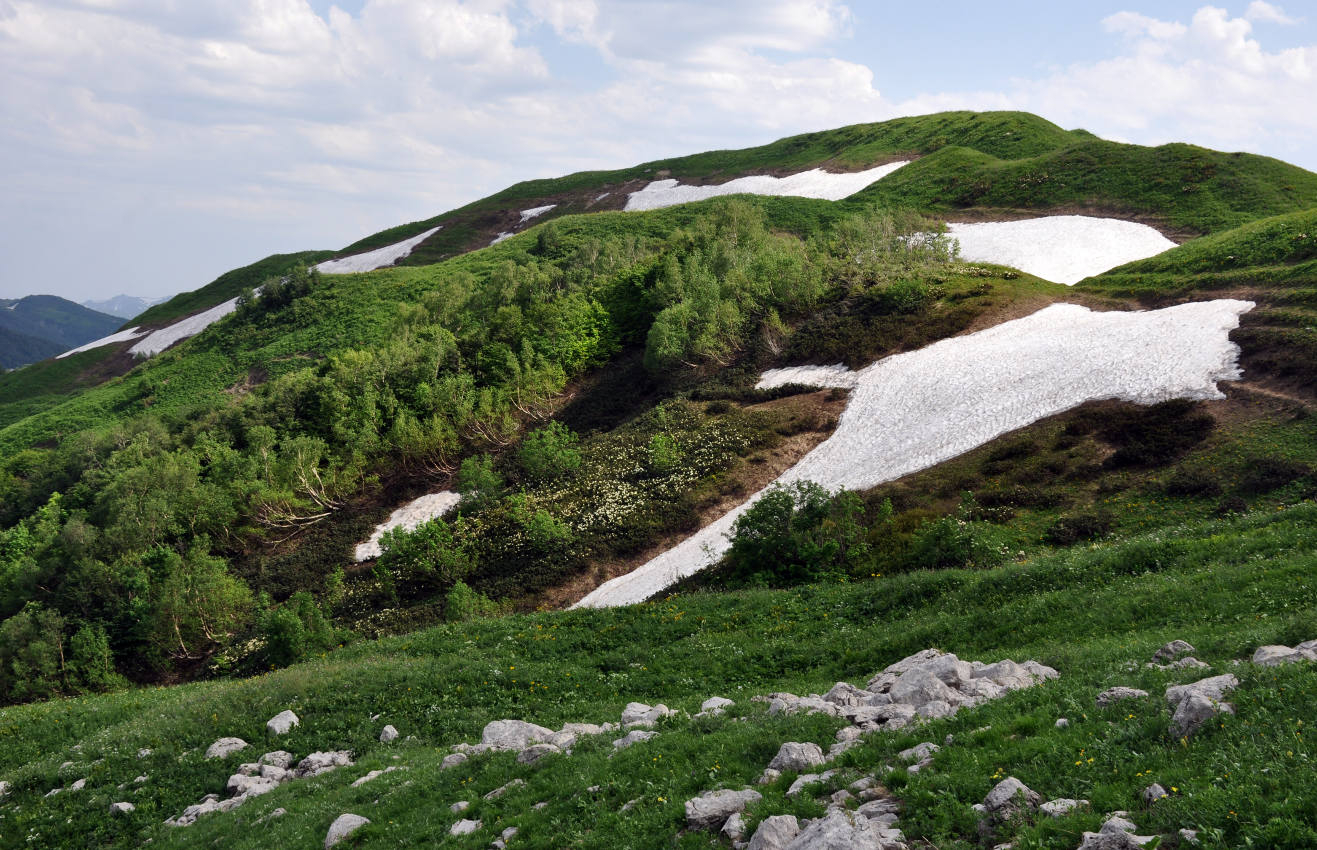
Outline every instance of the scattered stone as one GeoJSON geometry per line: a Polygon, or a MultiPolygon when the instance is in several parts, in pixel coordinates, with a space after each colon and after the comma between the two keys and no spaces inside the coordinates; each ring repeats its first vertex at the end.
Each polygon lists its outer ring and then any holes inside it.
{"type": "Polygon", "coordinates": [[[664,704],[659,704],[652,707],[644,703],[632,702],[627,705],[621,716],[621,723],[624,728],[638,727],[651,728],[656,725],[659,719],[676,714],[664,704]]]}
{"type": "Polygon", "coordinates": [[[530,765],[535,763],[547,755],[563,752],[560,748],[551,744],[535,744],[523,750],[517,755],[516,760],[519,764],[530,765]]]}
{"type": "Polygon", "coordinates": [[[596,735],[601,734],[605,731],[601,725],[585,723],[565,723],[560,733],[570,734],[576,736],[596,735]]]}
{"type": "Polygon", "coordinates": [[[1065,798],[1061,798],[1043,803],[1039,806],[1039,811],[1048,816],[1055,818],[1063,817],[1075,810],[1088,807],[1090,801],[1065,798]]]}
{"type": "Polygon", "coordinates": [[[731,699],[715,696],[704,701],[701,705],[700,711],[695,715],[696,717],[707,716],[714,716],[723,714],[725,710],[735,704],[731,699]]]}
{"type": "Polygon", "coordinates": [[[1288,663],[1308,662],[1317,661],[1317,641],[1308,641],[1293,648],[1281,645],[1270,645],[1259,647],[1255,652],[1252,658],[1252,663],[1259,666],[1272,667],[1288,663]]]}
{"type": "Polygon", "coordinates": [[[1194,845],[1198,845],[1200,843],[1198,837],[1198,831],[1193,829],[1183,828],[1178,831],[1178,833],[1183,843],[1194,845]]]}
{"type": "Polygon", "coordinates": [[[548,806],[548,801],[541,801],[534,804],[531,808],[536,811],[542,810],[548,806]]]}
{"type": "Polygon", "coordinates": [[[506,850],[507,843],[520,832],[517,827],[508,827],[501,833],[499,838],[495,839],[491,844],[492,850],[506,850]]]}
{"type": "Polygon", "coordinates": [[[265,753],[259,758],[258,763],[263,766],[272,766],[287,769],[291,767],[294,761],[293,755],[286,751],[275,751],[265,753]]]}
{"type": "Polygon", "coordinates": [[[1176,638],[1156,651],[1152,657],[1153,663],[1164,664],[1177,660],[1180,656],[1195,652],[1195,648],[1187,642],[1176,638]]]}
{"type": "Polygon", "coordinates": [[[353,764],[350,751],[328,751],[311,753],[299,762],[296,769],[296,778],[307,778],[317,776],[343,766],[349,766],[353,764]]]}
{"type": "Polygon", "coordinates": [[[211,759],[224,758],[249,746],[244,740],[234,737],[224,737],[218,739],[209,746],[205,754],[205,759],[211,759]]]}
{"type": "Polygon", "coordinates": [[[484,795],[484,800],[493,800],[501,797],[510,791],[523,786],[527,783],[522,779],[518,778],[512,780],[504,785],[491,791],[484,795]]]}
{"type": "Polygon", "coordinates": [[[900,802],[893,798],[885,797],[863,803],[856,810],[856,814],[871,820],[882,820],[890,823],[894,823],[900,810],[900,802]]]}
{"type": "Polygon", "coordinates": [[[80,778],[72,783],[68,788],[68,791],[73,792],[82,790],[86,786],[87,778],[80,778]]]}
{"type": "Polygon", "coordinates": [[[931,742],[924,742],[902,751],[897,756],[904,761],[909,762],[922,761],[930,757],[940,749],[938,745],[931,742]]]}
{"type": "Polygon", "coordinates": [[[777,781],[782,776],[781,771],[770,769],[765,769],[757,781],[757,784],[762,785],[767,785],[777,781]]]}
{"type": "Polygon", "coordinates": [[[484,748],[494,750],[510,750],[521,751],[533,744],[549,742],[555,734],[552,730],[532,723],[518,720],[498,720],[487,724],[482,732],[481,744],[484,748]]]}
{"type": "Polygon", "coordinates": [[[657,736],[658,732],[633,729],[623,737],[613,741],[612,744],[615,749],[619,751],[628,748],[633,745],[640,742],[645,741],[657,736]]]}
{"type": "Polygon", "coordinates": [[[834,808],[823,817],[810,822],[788,845],[792,850],[871,850],[885,850],[890,847],[900,846],[899,831],[885,831],[863,818],[853,819],[848,813],[834,808]],[[891,840],[885,840],[884,832],[896,833],[891,840]]]}
{"type": "Polygon", "coordinates": [[[467,835],[478,831],[482,826],[482,821],[478,820],[462,819],[453,824],[450,828],[450,836],[457,836],[467,835]]]}
{"type": "Polygon", "coordinates": [[[334,820],[329,829],[324,842],[324,849],[328,850],[349,836],[361,827],[371,823],[367,818],[355,814],[345,813],[334,820]]]}
{"type": "Polygon", "coordinates": [[[152,750],[149,748],[140,748],[137,753],[137,759],[144,759],[148,757],[152,754],[152,750]]]}
{"type": "Polygon", "coordinates": [[[1067,718],[1063,717],[1057,719],[1054,724],[1056,729],[1064,729],[1070,727],[1070,722],[1067,718]]]}
{"type": "Polygon", "coordinates": [[[359,787],[385,774],[395,771],[406,769],[398,766],[388,766],[390,767],[370,771],[366,774],[351,783],[351,787],[359,787]]]}
{"type": "Polygon", "coordinates": [[[1144,698],[1148,696],[1148,692],[1144,690],[1122,686],[1116,686],[1101,692],[1096,699],[1096,703],[1099,708],[1109,706],[1121,701],[1132,699],[1144,698]]]}
{"type": "Polygon", "coordinates": [[[276,735],[282,735],[288,733],[292,729],[300,725],[300,720],[296,714],[290,710],[284,710],[267,721],[266,725],[266,729],[269,734],[276,735]]]}
{"type": "Polygon", "coordinates": [[[450,811],[455,814],[459,814],[469,808],[471,804],[470,801],[458,801],[450,806],[450,811]]]}
{"type": "MultiPolygon", "coordinates": [[[[632,810],[639,804],[640,800],[639,798],[635,798],[628,801],[620,807],[619,812],[624,813],[632,810]]],[[[547,806],[546,802],[541,804],[537,804],[536,808],[547,806]]]]}
{"type": "Polygon", "coordinates": [[[110,810],[111,814],[127,814],[136,810],[134,804],[127,802],[115,802],[110,805],[110,810]]]}
{"type": "Polygon", "coordinates": [[[287,810],[282,807],[278,807],[265,815],[258,818],[254,823],[259,824],[281,817],[287,814],[287,810]]]}
{"type": "Polygon", "coordinates": [[[686,801],[685,812],[689,828],[695,830],[719,830],[731,815],[743,811],[749,805],[762,800],[762,794],[751,789],[739,790],[723,789],[708,792],[686,801]]]}
{"type": "Polygon", "coordinates": [[[859,706],[865,704],[867,699],[872,695],[868,692],[846,682],[838,682],[821,698],[838,706],[859,706]]]}
{"type": "Polygon", "coordinates": [[[1173,714],[1169,731],[1173,738],[1182,739],[1194,734],[1208,722],[1222,713],[1234,713],[1234,707],[1230,703],[1218,702],[1198,693],[1193,693],[1180,701],[1173,714]]]}
{"type": "Polygon", "coordinates": [[[724,824],[721,830],[721,835],[732,843],[744,841],[745,837],[746,826],[744,816],[740,811],[731,815],[724,824]]]}
{"type": "Polygon", "coordinates": [[[379,741],[382,743],[389,743],[395,740],[399,737],[399,732],[393,725],[386,725],[382,730],[379,737],[379,741]]]}
{"type": "Polygon", "coordinates": [[[978,830],[981,837],[988,841],[996,837],[998,828],[1006,822],[1028,814],[1038,809],[1042,801],[1041,796],[1027,787],[1024,783],[1012,776],[1000,781],[986,796],[979,810],[983,816],[978,822],[978,830]]]}
{"type": "Polygon", "coordinates": [[[1224,674],[1217,676],[1206,678],[1190,684],[1168,687],[1165,694],[1168,704],[1173,708],[1190,694],[1196,693],[1216,702],[1221,702],[1229,692],[1238,687],[1238,679],[1232,674],[1224,674]]]}
{"type": "Polygon", "coordinates": [[[834,792],[829,798],[831,803],[835,805],[845,806],[847,802],[854,799],[854,795],[849,790],[841,789],[834,792]]]}
{"type": "Polygon", "coordinates": [[[1142,795],[1145,804],[1150,805],[1168,796],[1166,789],[1158,783],[1154,783],[1143,790],[1142,795]]]}
{"type": "Polygon", "coordinates": [[[835,771],[830,770],[819,774],[802,774],[796,778],[786,792],[786,796],[793,797],[801,793],[807,786],[827,781],[835,774],[835,771]]]}
{"type": "Polygon", "coordinates": [[[468,756],[464,753],[455,753],[444,757],[439,767],[444,770],[460,765],[468,760],[468,756]]]}
{"type": "Polygon", "coordinates": [[[784,772],[805,770],[811,767],[822,765],[825,761],[822,750],[817,744],[810,742],[787,742],[782,744],[778,752],[769,764],[768,769],[784,772]]]}
{"type": "Polygon", "coordinates": [[[775,815],[762,820],[749,842],[748,850],[784,850],[801,833],[801,827],[795,816],[789,815],[775,815]]]}

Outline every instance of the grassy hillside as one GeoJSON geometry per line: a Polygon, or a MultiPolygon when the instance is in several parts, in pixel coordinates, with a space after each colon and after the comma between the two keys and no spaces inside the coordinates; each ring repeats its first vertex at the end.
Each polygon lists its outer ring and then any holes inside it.
{"type": "MultiPolygon", "coordinates": [[[[350,846],[486,846],[505,826],[518,826],[517,845],[536,847],[705,847],[711,838],[683,831],[683,801],[711,787],[751,784],[784,740],[829,742],[842,721],[816,716],[767,717],[751,696],[772,691],[823,692],[839,679],[859,683],[895,659],[931,645],[977,660],[1036,658],[1059,669],[1061,679],[922,728],[874,735],[839,761],[850,777],[872,773],[904,802],[900,823],[908,838],[947,848],[978,846],[972,809],[1003,775],[1014,775],[1046,796],[1091,799],[1093,807],[1065,818],[1022,822],[1000,837],[1026,846],[1069,849],[1110,810],[1126,809],[1145,835],[1196,828],[1205,847],[1306,847],[1317,838],[1317,807],[1306,706],[1317,694],[1312,665],[1270,669],[1232,663],[1263,643],[1295,644],[1317,632],[1314,506],[1307,504],[1251,516],[1201,523],[989,570],[923,572],[792,590],[682,596],[632,608],[488,618],[337,650],[323,658],[257,678],[115,694],[0,710],[0,776],[14,785],[0,805],[2,843],[195,846],[308,846],[320,841],[335,816],[348,810],[372,819],[350,846]],[[503,717],[547,724],[613,720],[630,699],[693,711],[711,694],[737,701],[728,718],[664,721],[656,738],[610,758],[609,735],[527,768],[508,754],[478,757],[453,770],[438,765],[454,743],[477,741],[483,724],[503,717]],[[238,761],[277,747],[301,756],[313,750],[351,749],[357,765],[298,782],[182,829],[161,823],[222,785],[238,761]],[[1242,680],[1233,700],[1237,710],[1184,743],[1168,737],[1163,687],[1228,670],[1242,680]],[[1213,670],[1164,672],[1142,668],[1155,649],[1173,638],[1187,639],[1213,670]],[[902,747],[954,737],[917,776],[883,769],[902,747]],[[200,751],[227,734],[252,741],[252,749],[222,762],[204,761],[200,751]],[[1093,697],[1112,684],[1143,687],[1153,696],[1098,710],[1093,697]],[[266,739],[263,721],[287,707],[296,710],[303,724],[286,738],[266,739]],[[483,819],[483,830],[460,840],[447,837],[448,827],[462,816],[483,819]],[[1155,780],[1172,796],[1147,808],[1139,794],[1155,780]],[[479,797],[516,777],[528,783],[495,802],[479,797]],[[388,766],[405,768],[353,789],[358,776],[388,766]],[[137,806],[128,816],[107,817],[108,804],[125,798],[137,806]],[[386,722],[406,738],[388,746],[375,740],[386,722]],[[44,796],[85,777],[86,789],[44,796]],[[460,817],[447,809],[458,800],[475,801],[460,817]],[[255,824],[278,806],[286,816],[255,824]]],[[[817,817],[824,808],[817,796],[784,797],[791,773],[769,786],[749,819],[779,811],[817,817]]]]}
{"type": "Polygon", "coordinates": [[[162,326],[171,320],[195,313],[238,296],[245,290],[257,287],[268,278],[284,275],[294,268],[319,262],[331,256],[331,251],[304,251],[296,253],[272,255],[249,265],[225,273],[209,284],[194,291],[182,293],[162,303],[151,307],[134,318],[133,324],[148,327],[162,326]]]}

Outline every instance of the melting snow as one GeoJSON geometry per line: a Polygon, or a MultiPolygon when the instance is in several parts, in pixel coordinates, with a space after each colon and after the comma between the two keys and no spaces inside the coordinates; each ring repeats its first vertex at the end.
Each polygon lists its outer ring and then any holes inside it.
{"type": "Polygon", "coordinates": [[[716,185],[680,185],[676,179],[655,180],[640,190],[630,194],[624,208],[629,211],[648,210],[702,200],[712,197],[739,193],[784,196],[794,196],[834,200],[839,200],[855,193],[904,165],[908,161],[897,161],[859,172],[830,173],[818,168],[781,178],[765,175],[755,175],[738,178],[716,185]]]}
{"type": "Polygon", "coordinates": [[[382,553],[380,542],[383,535],[389,530],[399,527],[409,531],[413,530],[423,523],[440,516],[457,505],[461,498],[459,494],[449,491],[443,491],[425,495],[395,510],[385,522],[377,526],[368,541],[355,547],[355,561],[360,562],[379,557],[382,553]]]}
{"type": "Polygon", "coordinates": [[[415,247],[442,228],[435,227],[404,241],[367,252],[320,263],[315,268],[322,273],[331,274],[341,274],[365,272],[391,265],[401,258],[408,256],[415,247]]]}
{"type": "Polygon", "coordinates": [[[237,298],[232,298],[207,310],[155,331],[131,347],[130,352],[135,355],[150,356],[163,351],[178,342],[200,332],[213,323],[236,310],[237,298]]]}
{"type": "Polygon", "coordinates": [[[521,218],[519,224],[523,224],[531,219],[541,215],[555,208],[557,204],[551,204],[520,211],[521,218]]]}
{"type": "Polygon", "coordinates": [[[808,365],[767,370],[761,376],[757,389],[769,389],[792,384],[851,389],[857,387],[857,372],[851,372],[842,362],[830,366],[808,365]]]}
{"type": "Polygon", "coordinates": [[[1159,254],[1177,246],[1152,227],[1117,219],[1072,215],[1065,215],[1016,221],[949,224],[949,235],[959,241],[961,258],[973,262],[986,262],[1013,267],[1047,280],[1069,285],[1125,263],[1159,254]]]}
{"type": "MultiPolygon", "coordinates": [[[[1172,398],[1221,399],[1216,381],[1239,379],[1238,349],[1227,337],[1253,302],[1219,300],[1186,304],[1150,312],[1093,312],[1078,305],[1060,304],[971,335],[944,340],[917,351],[888,357],[852,374],[832,367],[802,367],[765,373],[762,387],[810,381],[833,387],[853,380],[854,391],[834,433],[776,480],[780,483],[810,480],[832,490],[869,488],[955,457],[1005,433],[1092,400],[1117,398],[1149,405],[1172,398]]],[[[727,536],[736,520],[762,493],[629,574],[608,581],[577,604],[598,607],[637,603],[718,560],[729,547],[727,536]]]]}
{"type": "Polygon", "coordinates": [[[139,331],[136,326],[101,338],[69,350],[56,356],[56,359],[60,359],[95,348],[116,343],[135,339],[147,333],[147,331],[139,331]]]}
{"type": "Polygon", "coordinates": [[[491,246],[507,239],[514,235],[513,232],[501,232],[489,243],[491,246]]]}

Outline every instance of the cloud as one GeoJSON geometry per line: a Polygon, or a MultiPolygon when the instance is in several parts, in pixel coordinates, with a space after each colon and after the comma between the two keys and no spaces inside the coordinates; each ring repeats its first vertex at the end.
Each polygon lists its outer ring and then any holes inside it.
{"type": "Polygon", "coordinates": [[[1250,21],[1273,23],[1284,25],[1294,25],[1300,21],[1287,15],[1281,8],[1263,0],[1253,0],[1246,11],[1244,17],[1250,21]]]}

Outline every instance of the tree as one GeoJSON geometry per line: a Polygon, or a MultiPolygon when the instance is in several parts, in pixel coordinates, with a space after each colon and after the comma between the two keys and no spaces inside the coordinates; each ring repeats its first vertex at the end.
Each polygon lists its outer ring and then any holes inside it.
{"type": "Polygon", "coordinates": [[[775,485],[736,520],[733,528],[732,545],[725,559],[730,577],[741,582],[774,586],[787,586],[843,576],[867,555],[863,527],[857,522],[863,511],[862,501],[854,493],[843,492],[834,496],[818,484],[803,481],[787,485],[775,485]]]}
{"type": "Polygon", "coordinates": [[[579,441],[577,435],[559,422],[555,421],[528,434],[519,450],[519,459],[524,470],[532,480],[545,481],[560,477],[577,469],[581,463],[581,456],[576,447],[579,441]]]}
{"type": "Polygon", "coordinates": [[[155,550],[153,569],[158,577],[155,588],[155,609],[153,613],[153,644],[158,649],[180,659],[201,659],[246,622],[250,616],[252,604],[251,592],[241,580],[228,574],[225,562],[209,553],[209,539],[199,535],[184,556],[163,548],[155,550]]]}
{"type": "Polygon", "coordinates": [[[7,702],[18,702],[48,698],[61,692],[65,673],[64,620],[57,612],[45,609],[39,602],[28,602],[21,611],[0,624],[0,698],[7,702]]]}

